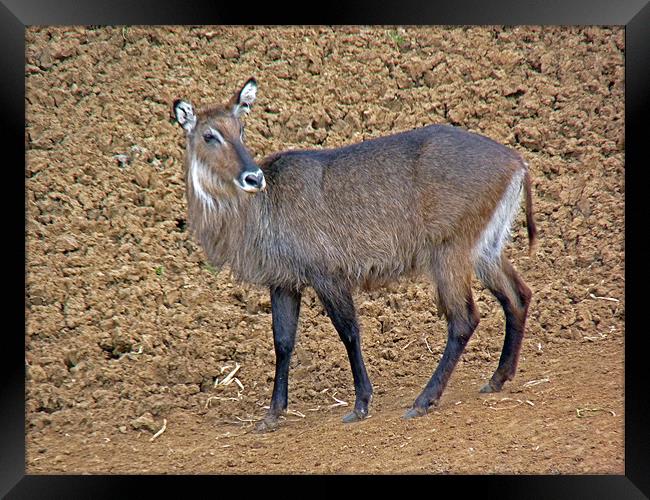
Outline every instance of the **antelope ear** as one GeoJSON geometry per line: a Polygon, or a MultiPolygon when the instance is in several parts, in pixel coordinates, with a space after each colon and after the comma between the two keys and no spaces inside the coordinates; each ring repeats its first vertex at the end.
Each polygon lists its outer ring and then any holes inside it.
{"type": "Polygon", "coordinates": [[[191,132],[194,128],[196,124],[196,117],[192,106],[190,103],[180,100],[175,100],[173,106],[174,114],[178,123],[184,128],[187,133],[191,132]]]}
{"type": "Polygon", "coordinates": [[[248,113],[256,97],[257,85],[255,78],[250,78],[242,87],[238,93],[234,97],[234,103],[232,109],[233,116],[239,117],[245,113],[248,113]]]}

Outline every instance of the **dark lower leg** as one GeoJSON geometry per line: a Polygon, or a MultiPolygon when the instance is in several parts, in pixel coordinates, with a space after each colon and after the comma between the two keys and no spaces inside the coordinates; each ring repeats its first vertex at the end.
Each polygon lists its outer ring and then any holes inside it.
{"type": "Polygon", "coordinates": [[[523,339],[524,329],[524,320],[521,319],[520,315],[515,313],[509,308],[504,307],[506,318],[506,331],[502,350],[497,368],[490,380],[481,390],[481,392],[499,392],[502,388],[505,382],[513,379],[516,372],[517,362],[523,339]]]}
{"type": "Polygon", "coordinates": [[[405,418],[411,418],[425,414],[430,406],[437,404],[466,345],[477,326],[479,321],[479,316],[474,304],[471,294],[467,300],[466,310],[448,313],[448,340],[440,362],[433,375],[420,395],[416,399],[412,408],[406,413],[405,418]]]}
{"type": "Polygon", "coordinates": [[[499,301],[504,311],[506,320],[504,343],[500,357],[498,367],[487,384],[482,388],[480,392],[500,392],[505,382],[513,379],[515,375],[519,356],[523,340],[527,313],[532,294],[530,290],[516,273],[513,268],[509,265],[506,275],[509,280],[510,289],[489,287],[491,291],[499,301]]]}
{"type": "Polygon", "coordinates": [[[327,313],[345,346],[351,367],[354,383],[356,397],[354,410],[343,418],[344,422],[350,422],[364,419],[368,414],[368,409],[372,394],[372,386],[366,370],[361,351],[359,328],[353,301],[351,294],[346,290],[338,290],[334,293],[330,291],[316,290],[319,297],[327,313]]]}
{"type": "Polygon", "coordinates": [[[289,365],[295,342],[295,338],[299,314],[301,294],[293,290],[273,288],[271,292],[272,324],[274,339],[274,346],[276,358],[275,376],[270,408],[266,417],[258,426],[258,430],[273,430],[277,425],[278,417],[286,410],[288,403],[288,387],[289,365]]]}
{"type": "Polygon", "coordinates": [[[368,409],[372,395],[372,386],[365,367],[362,356],[358,331],[344,341],[352,371],[355,389],[355,404],[353,412],[345,416],[343,420],[346,422],[350,422],[363,419],[368,415],[368,409]]]}

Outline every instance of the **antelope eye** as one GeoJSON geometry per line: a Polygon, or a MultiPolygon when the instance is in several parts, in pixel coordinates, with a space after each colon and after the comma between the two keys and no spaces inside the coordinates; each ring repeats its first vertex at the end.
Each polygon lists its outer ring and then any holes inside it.
{"type": "Polygon", "coordinates": [[[205,142],[209,144],[213,144],[219,142],[219,140],[217,136],[210,132],[206,132],[203,136],[205,142]]]}
{"type": "Polygon", "coordinates": [[[220,132],[214,128],[208,127],[203,134],[204,141],[208,144],[224,144],[225,142],[224,138],[220,132]]]}

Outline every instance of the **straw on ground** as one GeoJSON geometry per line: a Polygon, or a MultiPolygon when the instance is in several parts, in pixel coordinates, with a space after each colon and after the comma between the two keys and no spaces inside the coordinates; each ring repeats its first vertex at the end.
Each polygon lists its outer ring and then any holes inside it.
{"type": "Polygon", "coordinates": [[[160,430],[153,435],[151,439],[150,437],[150,442],[152,442],[157,438],[163,433],[164,433],[167,427],[167,420],[165,419],[163,419],[163,424],[160,430]]]}

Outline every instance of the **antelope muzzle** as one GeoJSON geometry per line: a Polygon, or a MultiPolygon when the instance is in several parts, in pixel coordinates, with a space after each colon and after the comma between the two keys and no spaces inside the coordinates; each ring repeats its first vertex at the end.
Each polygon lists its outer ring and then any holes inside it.
{"type": "Polygon", "coordinates": [[[266,183],[264,175],[261,169],[257,168],[253,169],[247,169],[243,171],[235,181],[235,184],[241,189],[249,193],[256,193],[265,189],[266,183]]]}

